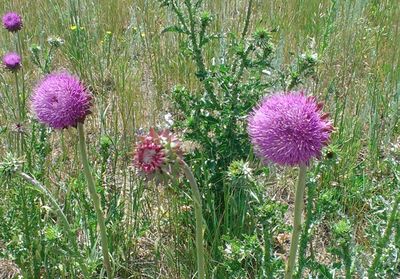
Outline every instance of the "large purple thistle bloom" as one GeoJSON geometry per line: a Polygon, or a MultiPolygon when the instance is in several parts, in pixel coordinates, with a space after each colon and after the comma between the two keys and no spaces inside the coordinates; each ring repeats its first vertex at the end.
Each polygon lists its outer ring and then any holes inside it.
{"type": "Polygon", "coordinates": [[[322,148],[328,143],[333,128],[331,124],[327,119],[328,114],[321,114],[322,104],[316,102],[315,98],[305,96],[303,92],[281,92],[271,96],[265,97],[259,106],[253,112],[250,116],[248,122],[248,131],[252,142],[258,155],[268,162],[269,161],[282,165],[287,165],[292,166],[302,164],[308,164],[313,157],[318,157],[321,153],[322,148]]]}
{"type": "Polygon", "coordinates": [[[71,127],[69,126],[76,127],[77,124],[84,121],[86,116],[90,113],[91,101],[91,95],[84,85],[80,81],[79,79],[66,72],[61,72],[59,73],[49,74],[38,84],[34,91],[31,102],[31,107],[39,121],[55,129],[61,129],[71,127]]]}
{"type": "Polygon", "coordinates": [[[15,71],[19,69],[21,66],[21,58],[17,53],[11,52],[4,55],[3,59],[3,63],[6,68],[11,71],[15,71]]]}
{"type": "Polygon", "coordinates": [[[12,32],[16,32],[20,30],[21,30],[23,25],[21,16],[17,13],[13,12],[7,12],[2,18],[2,22],[4,27],[9,31],[12,32]]]}

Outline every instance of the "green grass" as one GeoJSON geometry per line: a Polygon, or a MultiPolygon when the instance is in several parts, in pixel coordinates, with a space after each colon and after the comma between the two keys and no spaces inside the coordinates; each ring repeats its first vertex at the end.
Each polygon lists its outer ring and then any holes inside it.
{"type": "MultiPolygon", "coordinates": [[[[52,69],[68,69],[81,77],[96,97],[93,112],[86,122],[88,151],[103,206],[107,211],[107,221],[113,265],[121,278],[189,278],[195,274],[194,212],[184,206],[191,206],[190,192],[182,181],[170,187],[164,187],[138,179],[132,167],[132,151],[139,128],[162,124],[164,114],[173,110],[170,95],[175,85],[181,84],[191,92],[201,92],[202,85],[196,77],[196,64],[182,50],[183,34],[162,33],[164,28],[176,22],[176,17],[155,0],[128,1],[124,0],[40,0],[36,1],[1,1],[0,14],[12,10],[20,12],[24,20],[24,27],[19,36],[23,59],[23,72],[18,72],[19,90],[29,96],[34,86],[44,73],[30,61],[30,45],[41,45],[42,59],[49,49],[48,36],[59,36],[66,42],[53,52],[52,69]]],[[[318,1],[314,0],[268,1],[256,0],[253,5],[249,28],[251,33],[261,26],[270,29],[277,54],[273,63],[279,67],[292,63],[297,54],[309,51],[317,53],[319,61],[315,75],[302,86],[324,101],[336,128],[329,149],[334,159],[323,158],[319,166],[312,169],[309,180],[315,180],[316,190],[314,200],[306,212],[312,212],[310,232],[311,247],[306,248],[308,259],[304,274],[326,274],[321,262],[344,277],[347,258],[340,251],[350,251],[353,257],[351,271],[355,279],[364,275],[384,231],[400,185],[394,175],[400,171],[399,159],[400,53],[400,8],[397,0],[318,1]],[[340,238],[333,232],[345,219],[351,226],[349,246],[339,246],[340,238]]],[[[274,270],[284,270],[280,250],[287,254],[288,246],[277,241],[277,235],[289,233],[294,187],[294,170],[284,170],[271,167],[265,177],[257,176],[256,180],[267,181],[264,187],[243,181],[236,182],[247,188],[233,187],[235,180],[224,189],[227,207],[223,219],[211,218],[214,209],[206,206],[208,223],[215,225],[214,235],[206,234],[210,278],[259,278],[263,267],[259,265],[266,249],[253,238],[263,234],[254,205],[268,199],[274,209],[273,234],[271,238],[274,270]],[[227,244],[232,245],[232,254],[223,254],[227,244]],[[284,220],[278,216],[289,207],[284,220]]],[[[13,259],[21,269],[25,278],[77,278],[79,270],[66,236],[46,198],[34,189],[17,179],[0,184],[0,258],[13,259]]],[[[29,112],[22,122],[25,132],[22,155],[25,161],[24,168],[51,190],[77,234],[81,251],[93,273],[101,274],[101,251],[97,248],[96,217],[87,196],[77,146],[77,133],[74,128],[53,133],[34,122],[29,112]]],[[[17,149],[18,135],[11,129],[21,119],[13,115],[15,88],[15,75],[0,69],[0,156],[17,149]]],[[[244,26],[248,1],[231,0],[204,1],[205,9],[215,16],[210,29],[215,32],[240,34],[244,26]]],[[[396,256],[400,248],[400,217],[398,213],[393,220],[393,231],[383,252],[379,278],[398,278],[400,271],[396,256]]],[[[218,60],[227,48],[228,40],[212,40],[203,51],[208,67],[212,58],[218,60]]],[[[16,37],[2,29],[0,33],[0,55],[15,49],[16,37]]],[[[253,156],[249,156],[250,166],[255,170],[259,166],[253,156]]],[[[214,205],[210,195],[204,193],[206,205],[214,205]]]]}

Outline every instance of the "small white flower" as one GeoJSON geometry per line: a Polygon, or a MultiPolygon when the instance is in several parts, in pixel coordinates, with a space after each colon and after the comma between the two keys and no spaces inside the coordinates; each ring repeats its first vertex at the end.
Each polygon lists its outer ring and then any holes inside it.
{"type": "Polygon", "coordinates": [[[262,73],[267,75],[270,76],[271,75],[271,71],[270,71],[266,69],[265,69],[261,71],[263,72],[262,73]]]}
{"type": "Polygon", "coordinates": [[[226,248],[224,250],[225,254],[229,255],[232,254],[232,248],[231,244],[226,244],[226,248]]]}
{"type": "Polygon", "coordinates": [[[170,128],[174,123],[173,118],[172,120],[172,115],[171,113],[167,113],[166,115],[165,113],[164,119],[166,123],[167,128],[170,128]]]}

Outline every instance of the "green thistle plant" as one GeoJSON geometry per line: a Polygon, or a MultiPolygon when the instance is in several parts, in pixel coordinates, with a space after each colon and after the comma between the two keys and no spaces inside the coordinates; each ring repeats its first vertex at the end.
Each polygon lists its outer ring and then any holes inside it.
{"type": "Polygon", "coordinates": [[[350,224],[348,220],[344,220],[342,219],[334,225],[333,232],[333,236],[335,240],[335,247],[337,244],[338,248],[333,248],[332,251],[333,253],[338,255],[344,262],[345,272],[346,279],[352,279],[352,275],[351,244],[350,246],[352,229],[350,224]]]}

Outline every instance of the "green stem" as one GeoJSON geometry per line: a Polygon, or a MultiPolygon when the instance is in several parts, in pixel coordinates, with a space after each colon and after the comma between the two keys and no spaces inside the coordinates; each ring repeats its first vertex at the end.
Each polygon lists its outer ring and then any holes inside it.
{"type": "Polygon", "coordinates": [[[96,192],[94,181],[90,171],[89,163],[86,150],[84,130],[82,123],[78,123],[77,127],[79,138],[79,148],[84,172],[88,185],[88,189],[94,206],[100,231],[100,235],[102,248],[103,260],[104,265],[107,272],[107,276],[109,279],[113,278],[109,255],[107,235],[104,217],[100,204],[99,196],[96,192]]]}
{"type": "MultiPolygon", "coordinates": [[[[33,250],[34,252],[34,246],[31,240],[30,224],[29,219],[30,221],[30,217],[28,216],[27,195],[24,187],[22,187],[20,192],[20,196],[19,197],[22,209],[22,217],[23,227],[22,231],[25,233],[24,243],[28,251],[34,255],[33,250]]],[[[36,257],[33,257],[33,268],[34,270],[37,265],[36,257]]],[[[28,211],[31,212],[31,210],[28,211]]]]}
{"type": "Polygon", "coordinates": [[[273,270],[271,260],[271,241],[270,224],[264,224],[263,227],[264,247],[264,258],[265,272],[264,276],[269,279],[272,279],[273,277],[273,270]]]}
{"type": "MultiPolygon", "coordinates": [[[[21,67],[19,71],[21,72],[21,77],[22,77],[21,81],[22,91],[21,101],[20,114],[22,120],[19,121],[21,121],[25,120],[26,116],[26,92],[24,78],[24,67],[21,67]]],[[[20,36],[20,32],[17,32],[16,35],[17,42],[16,43],[17,52],[20,56],[22,61],[24,61],[23,53],[22,44],[20,36]]],[[[18,98],[20,98],[20,94],[18,91],[18,98]]],[[[18,87],[18,82],[17,85],[18,87]]]]}
{"type": "Polygon", "coordinates": [[[184,1],[188,11],[189,27],[189,36],[193,49],[193,57],[196,63],[198,71],[198,76],[200,80],[204,83],[205,90],[214,98],[213,87],[211,83],[207,78],[208,73],[205,65],[202,51],[201,46],[197,43],[196,22],[194,16],[195,10],[194,12],[192,4],[190,0],[186,0],[184,1]]]}
{"type": "Polygon", "coordinates": [[[184,17],[181,11],[177,5],[174,1],[171,1],[172,8],[176,15],[177,15],[178,19],[182,26],[184,31],[187,33],[189,33],[189,31],[187,25],[186,25],[184,17]]]}
{"type": "Polygon", "coordinates": [[[43,73],[44,72],[47,74],[51,72],[50,67],[53,53],[52,55],[52,53],[54,48],[55,47],[51,46],[48,52],[46,57],[45,58],[45,64],[43,69],[43,73]]]}
{"type": "MultiPolygon", "coordinates": [[[[245,40],[249,27],[251,15],[252,7],[253,0],[249,0],[244,27],[241,34],[241,39],[240,44],[245,45],[245,40]]],[[[240,56],[240,60],[241,60],[240,64],[240,68],[237,73],[236,75],[236,79],[240,79],[243,74],[245,63],[248,56],[250,52],[253,48],[253,47],[250,43],[250,45],[247,49],[244,54],[240,56]]],[[[235,60],[232,67],[232,73],[235,73],[238,65],[238,59],[235,59],[235,60]]]]}
{"type": "Polygon", "coordinates": [[[301,230],[301,221],[303,204],[303,200],[305,188],[306,176],[306,170],[307,168],[305,164],[301,164],[299,167],[299,175],[296,193],[295,201],[294,216],[293,225],[293,229],[290,248],[289,257],[286,269],[285,279],[292,279],[296,258],[299,241],[299,238],[301,230]]]}
{"type": "Polygon", "coordinates": [[[350,250],[349,243],[345,243],[342,248],[343,250],[343,252],[344,258],[343,258],[345,266],[345,273],[346,279],[350,279],[352,278],[351,271],[351,261],[350,250]]]}
{"type": "Polygon", "coordinates": [[[249,26],[250,22],[251,12],[253,0],[249,0],[249,3],[247,9],[245,24],[242,32],[241,37],[242,42],[243,42],[245,38],[248,31],[249,26]]]}
{"type": "Polygon", "coordinates": [[[394,222],[395,221],[398,208],[400,201],[400,195],[399,193],[394,203],[385,231],[384,235],[380,240],[377,246],[375,256],[373,260],[372,264],[368,271],[368,278],[371,279],[376,278],[376,277],[375,273],[378,267],[379,262],[380,264],[380,259],[382,255],[383,249],[383,248],[387,246],[387,241],[388,243],[391,234],[394,222]]]}
{"type": "Polygon", "coordinates": [[[19,176],[27,182],[33,186],[46,196],[55,209],[58,216],[61,220],[68,237],[71,243],[74,247],[75,252],[80,259],[78,261],[85,278],[89,278],[89,274],[83,259],[80,258],[81,257],[79,252],[77,243],[75,238],[72,232],[71,227],[65,215],[55,199],[49,191],[38,181],[33,178],[27,174],[23,172],[18,172],[19,176]]]}
{"type": "Polygon", "coordinates": [[[18,111],[18,121],[21,121],[22,117],[22,109],[20,97],[20,93],[18,79],[18,75],[16,70],[14,73],[16,88],[16,96],[18,111]]]}
{"type": "MultiPolygon", "coordinates": [[[[20,93],[19,84],[17,71],[14,72],[14,73],[16,89],[16,96],[18,111],[17,116],[18,114],[17,123],[13,123],[16,125],[22,125],[23,120],[24,116],[23,110],[23,102],[21,102],[21,98],[20,93]]],[[[24,152],[23,135],[24,134],[17,131],[16,135],[17,141],[17,155],[21,157],[24,152]]]]}
{"type": "Polygon", "coordinates": [[[205,270],[204,247],[204,239],[203,235],[204,231],[203,228],[202,205],[201,195],[197,184],[193,174],[189,166],[181,159],[181,164],[186,177],[189,180],[193,196],[195,214],[196,222],[196,249],[197,255],[198,277],[200,279],[205,279],[205,270]]]}
{"type": "Polygon", "coordinates": [[[311,236],[310,235],[310,229],[311,225],[314,221],[313,206],[313,202],[315,191],[315,187],[316,187],[315,183],[312,183],[308,186],[307,195],[306,219],[305,221],[303,233],[301,236],[299,247],[299,259],[297,273],[294,277],[299,279],[303,277],[302,276],[303,270],[308,260],[307,258],[306,260],[306,251],[307,245],[310,240],[311,236]]]}

